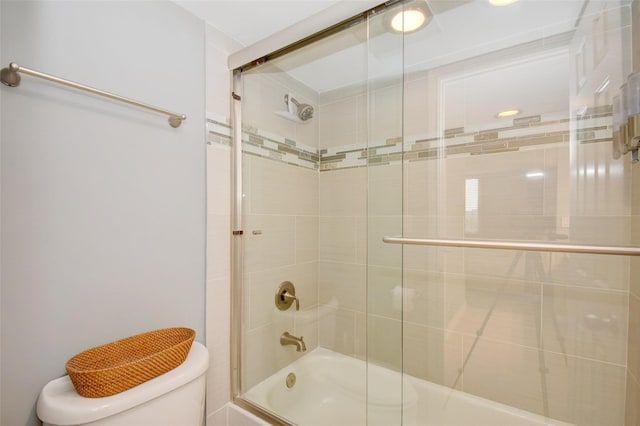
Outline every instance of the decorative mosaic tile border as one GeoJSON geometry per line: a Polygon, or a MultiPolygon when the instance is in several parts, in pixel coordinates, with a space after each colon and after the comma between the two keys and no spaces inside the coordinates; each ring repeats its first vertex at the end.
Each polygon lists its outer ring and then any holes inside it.
{"type": "Polygon", "coordinates": [[[226,118],[209,113],[208,113],[206,118],[207,122],[207,145],[218,144],[228,146],[232,146],[232,129],[226,118]]]}
{"type": "MultiPolygon", "coordinates": [[[[244,153],[261,157],[297,166],[313,169],[318,169],[320,162],[320,156],[315,148],[308,147],[286,138],[245,125],[242,132],[243,148],[244,153]]],[[[231,126],[226,118],[209,113],[207,115],[207,145],[219,144],[226,146],[232,146],[232,130],[231,126]]]]}
{"type": "MultiPolygon", "coordinates": [[[[517,151],[524,147],[570,142],[572,120],[567,118],[542,117],[538,115],[514,119],[512,126],[480,130],[473,130],[462,128],[446,129],[443,137],[431,136],[419,136],[405,142],[404,147],[400,138],[387,138],[386,143],[366,148],[359,146],[339,147],[320,151],[320,171],[338,170],[348,168],[391,164],[403,161],[419,161],[465,155],[478,155],[517,151]]],[[[606,142],[612,142],[611,106],[590,109],[574,120],[575,124],[574,134],[580,144],[606,142]]]]}
{"type": "Polygon", "coordinates": [[[318,169],[320,162],[320,156],[316,148],[311,147],[300,144],[293,140],[260,130],[251,126],[243,125],[242,139],[243,143],[243,152],[249,154],[274,160],[297,166],[313,169],[318,169]]]}
{"type": "MultiPolygon", "coordinates": [[[[249,126],[243,126],[242,136],[244,153],[301,167],[326,171],[368,166],[393,164],[402,161],[419,161],[465,155],[480,155],[516,151],[526,147],[570,142],[572,127],[576,140],[581,144],[605,142],[612,143],[611,105],[587,110],[575,119],[542,116],[538,115],[513,119],[512,126],[484,129],[471,129],[462,127],[445,130],[444,135],[440,137],[433,135],[417,135],[403,145],[401,137],[390,138],[373,146],[349,145],[320,150],[300,144],[295,141],[249,126]]],[[[225,118],[207,115],[208,144],[216,143],[228,146],[232,143],[231,128],[225,118]]]]}

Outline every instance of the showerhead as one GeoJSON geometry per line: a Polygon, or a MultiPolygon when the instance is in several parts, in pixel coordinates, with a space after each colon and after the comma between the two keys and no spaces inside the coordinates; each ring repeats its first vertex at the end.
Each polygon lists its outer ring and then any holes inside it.
{"type": "Polygon", "coordinates": [[[289,110],[293,113],[292,109],[289,104],[295,105],[296,109],[296,114],[300,120],[305,121],[310,119],[313,117],[314,109],[311,105],[307,104],[301,104],[294,98],[287,93],[284,98],[285,102],[289,108],[289,110]]]}
{"type": "Polygon", "coordinates": [[[312,106],[308,104],[299,104],[296,100],[292,98],[292,102],[293,101],[297,108],[297,114],[301,120],[305,121],[312,118],[313,116],[314,110],[312,106]]]}

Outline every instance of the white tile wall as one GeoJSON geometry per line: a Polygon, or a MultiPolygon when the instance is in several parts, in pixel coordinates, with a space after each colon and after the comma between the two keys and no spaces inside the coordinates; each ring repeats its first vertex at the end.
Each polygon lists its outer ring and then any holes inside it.
{"type": "Polygon", "coordinates": [[[319,319],[319,346],[351,356],[357,355],[358,348],[365,354],[366,343],[357,340],[356,320],[357,312],[345,309],[335,309],[319,319]]]}
{"type": "Polygon", "coordinates": [[[532,282],[520,281],[504,278],[485,278],[466,274],[465,279],[456,283],[463,286],[463,301],[455,301],[452,294],[448,294],[446,318],[448,330],[468,335],[481,335],[487,338],[521,345],[536,348],[540,347],[540,324],[541,284],[532,282]]]}
{"type": "Polygon", "coordinates": [[[462,367],[462,335],[446,332],[439,328],[428,327],[411,323],[405,323],[403,330],[403,367],[405,372],[413,376],[422,378],[429,381],[461,390],[463,384],[460,372],[462,367]]]}
{"type": "Polygon", "coordinates": [[[319,267],[318,278],[319,300],[319,304],[328,304],[333,298],[337,299],[339,308],[356,311],[365,312],[366,304],[366,266],[358,264],[337,262],[321,261],[318,266],[319,267]]]}
{"type": "MultiPolygon", "coordinates": [[[[294,346],[280,346],[279,339],[284,331],[303,337],[308,351],[318,346],[318,260],[321,249],[320,239],[322,224],[318,216],[318,172],[319,171],[245,153],[243,157],[243,202],[244,288],[245,294],[244,303],[245,321],[243,325],[243,388],[248,389],[305,353],[296,352],[294,346]],[[275,293],[282,281],[291,281],[295,286],[301,309],[297,313],[294,306],[285,311],[278,310],[275,305],[275,293]]],[[[298,82],[279,73],[264,75],[247,73],[244,78],[243,123],[258,127],[258,133],[282,141],[286,138],[314,149],[317,145],[317,118],[306,124],[293,123],[279,118],[272,112],[284,109],[283,95],[291,92],[299,102],[308,102],[317,107],[316,96],[298,82]]]]}
{"type": "Polygon", "coordinates": [[[629,295],[625,292],[615,292],[549,285],[543,285],[543,297],[542,337],[545,349],[560,353],[614,363],[625,366],[627,358],[627,317],[629,301],[629,295]]]}
{"type": "Polygon", "coordinates": [[[627,373],[627,387],[626,392],[625,415],[625,426],[637,426],[640,422],[640,406],[637,404],[640,399],[640,386],[633,375],[627,373]]]}
{"type": "MultiPolygon", "coordinates": [[[[227,426],[226,405],[230,399],[230,256],[231,168],[230,147],[215,143],[207,144],[207,275],[206,298],[206,342],[211,356],[207,379],[206,417],[208,426],[227,426]]],[[[207,26],[206,32],[207,102],[208,115],[220,122],[228,122],[230,116],[229,99],[231,76],[226,64],[228,54],[239,45],[214,28],[207,26]]]]}
{"type": "Polygon", "coordinates": [[[358,122],[357,118],[358,114],[358,109],[357,98],[353,97],[327,104],[320,105],[319,112],[321,149],[335,147],[340,147],[352,144],[357,140],[358,122]]]}
{"type": "Polygon", "coordinates": [[[244,226],[247,231],[244,237],[244,268],[246,272],[256,272],[295,264],[295,217],[287,215],[244,215],[244,226]],[[258,235],[253,232],[260,232],[258,235]]]}
{"type": "Polygon", "coordinates": [[[622,424],[624,411],[625,377],[624,367],[520,346],[480,339],[474,347],[475,336],[464,337],[464,355],[468,359],[464,371],[464,391],[530,411],[573,423],[598,426],[622,424]]]}
{"type": "Polygon", "coordinates": [[[319,229],[321,230],[319,238],[319,252],[320,260],[348,263],[356,263],[357,247],[357,229],[356,225],[357,221],[357,217],[341,217],[329,216],[320,218],[319,229]]]}
{"type": "Polygon", "coordinates": [[[339,170],[326,173],[320,173],[319,192],[319,214],[321,217],[328,216],[345,216],[366,217],[367,201],[367,171],[363,168],[357,168],[355,169],[339,170]]]}
{"type": "Polygon", "coordinates": [[[319,221],[317,216],[296,216],[295,221],[295,257],[296,263],[310,262],[318,260],[319,246],[318,248],[319,230],[319,221]]]}
{"type": "Polygon", "coordinates": [[[295,141],[302,144],[313,147],[318,147],[318,119],[313,119],[299,123],[279,117],[275,112],[287,110],[284,101],[285,94],[292,93],[294,98],[301,103],[308,103],[314,107],[317,117],[318,105],[317,94],[297,81],[289,77],[283,72],[274,71],[266,73],[248,73],[244,75],[243,108],[243,123],[257,128],[295,141]]]}
{"type": "Polygon", "coordinates": [[[635,379],[636,384],[639,383],[638,377],[640,377],[640,300],[636,295],[632,294],[629,297],[629,315],[628,334],[629,338],[628,343],[627,365],[629,374],[635,379]]]}
{"type": "MultiPolygon", "coordinates": [[[[640,259],[634,258],[631,262],[629,306],[628,343],[627,363],[628,367],[626,398],[625,426],[640,425],[640,383],[638,379],[640,375],[640,278],[640,259]]],[[[640,240],[640,233],[637,226],[640,209],[640,173],[636,167],[632,167],[631,217],[632,221],[632,244],[637,245],[640,240]]],[[[632,40],[638,40],[640,36],[640,2],[635,0],[632,4],[632,40]]],[[[633,54],[633,71],[640,71],[640,43],[632,42],[633,54]]]]}

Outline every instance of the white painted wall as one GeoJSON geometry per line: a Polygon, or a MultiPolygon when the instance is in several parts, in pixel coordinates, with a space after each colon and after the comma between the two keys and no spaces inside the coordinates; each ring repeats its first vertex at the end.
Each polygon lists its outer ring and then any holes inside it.
{"type": "Polygon", "coordinates": [[[25,76],[20,88],[1,87],[1,242],[1,317],[2,425],[36,425],[34,406],[39,390],[47,381],[64,374],[65,360],[83,349],[147,330],[180,325],[196,329],[199,341],[204,341],[205,231],[205,141],[204,24],[170,2],[1,2],[1,64],[16,63],[186,114],[189,119],[178,129],[170,128],[163,116],[25,76]]]}

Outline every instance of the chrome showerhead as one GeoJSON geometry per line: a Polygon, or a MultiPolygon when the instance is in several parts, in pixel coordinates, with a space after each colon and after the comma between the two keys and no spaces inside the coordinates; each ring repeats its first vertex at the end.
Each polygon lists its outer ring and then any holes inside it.
{"type": "Polygon", "coordinates": [[[294,98],[287,93],[284,98],[285,102],[288,107],[290,112],[296,114],[300,120],[305,121],[310,119],[313,117],[314,109],[311,105],[307,104],[301,104],[294,98]],[[295,105],[295,113],[291,105],[291,104],[295,105]]]}

